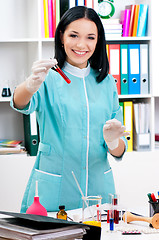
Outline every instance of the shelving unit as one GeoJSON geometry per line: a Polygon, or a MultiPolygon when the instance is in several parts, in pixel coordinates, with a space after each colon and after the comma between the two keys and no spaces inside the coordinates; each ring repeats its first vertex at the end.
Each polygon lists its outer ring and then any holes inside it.
{"type": "MultiPolygon", "coordinates": [[[[7,0],[0,4],[0,18],[4,20],[0,22],[0,30],[1,34],[0,39],[0,75],[1,79],[0,84],[0,94],[1,96],[2,89],[8,82],[12,92],[16,85],[25,80],[26,77],[30,74],[32,63],[37,60],[43,58],[49,58],[54,56],[54,39],[49,39],[41,38],[41,10],[40,8],[41,0],[7,0]]],[[[156,21],[157,15],[151,14],[152,17],[149,16],[148,37],[131,37],[107,38],[107,43],[149,43],[150,59],[149,77],[150,85],[150,93],[146,95],[119,95],[119,99],[140,99],[149,102],[151,107],[151,116],[150,123],[151,121],[152,150],[154,150],[154,137],[155,131],[159,132],[158,121],[159,94],[158,68],[153,68],[158,64],[153,60],[158,58],[157,51],[158,53],[158,44],[155,37],[156,33],[154,25],[151,23],[156,21]],[[156,88],[156,83],[158,88],[156,88]]],[[[0,113],[3,115],[0,119],[0,138],[5,138],[24,139],[22,115],[12,110],[9,104],[10,98],[3,98],[0,96],[0,113]],[[3,129],[9,129],[7,132],[3,129]]],[[[119,18],[121,10],[125,9],[125,5],[145,3],[149,5],[149,15],[153,11],[157,11],[154,1],[146,0],[127,0],[117,1],[114,3],[116,11],[113,18],[119,18]]]]}

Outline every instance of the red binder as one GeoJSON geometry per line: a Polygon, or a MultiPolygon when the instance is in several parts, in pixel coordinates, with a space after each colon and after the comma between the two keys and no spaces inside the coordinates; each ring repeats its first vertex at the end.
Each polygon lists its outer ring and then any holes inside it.
{"type": "Polygon", "coordinates": [[[110,69],[110,73],[115,79],[117,87],[118,94],[121,94],[121,90],[120,77],[120,44],[109,44],[109,59],[110,69]]]}

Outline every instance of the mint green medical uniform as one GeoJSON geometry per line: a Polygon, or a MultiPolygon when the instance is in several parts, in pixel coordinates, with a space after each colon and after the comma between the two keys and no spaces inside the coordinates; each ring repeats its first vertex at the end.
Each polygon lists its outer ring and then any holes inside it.
{"type": "MultiPolygon", "coordinates": [[[[122,122],[122,113],[119,105],[116,85],[113,77],[109,75],[100,83],[96,83],[96,71],[91,68],[89,64],[85,69],[76,68],[66,62],[62,69],[72,82],[68,85],[61,76],[56,72],[50,69],[45,80],[37,92],[33,96],[25,109],[21,110],[15,109],[23,114],[29,114],[36,110],[37,119],[39,124],[40,140],[37,157],[27,185],[22,203],[21,212],[26,212],[27,208],[32,204],[35,193],[35,181],[38,180],[38,192],[41,204],[49,211],[57,211],[60,205],[65,205],[67,209],[74,209],[82,206],[82,200],[81,195],[72,174],[73,171],[84,194],[88,196],[97,195],[102,195],[102,203],[107,202],[109,193],[114,193],[115,190],[112,171],[107,158],[108,149],[103,137],[103,126],[107,120],[115,118],[122,122]]],[[[14,108],[12,99],[11,106],[14,108]]],[[[126,146],[126,141],[124,137],[125,144],[126,146]]],[[[118,160],[121,158],[115,158],[118,160]]]]}

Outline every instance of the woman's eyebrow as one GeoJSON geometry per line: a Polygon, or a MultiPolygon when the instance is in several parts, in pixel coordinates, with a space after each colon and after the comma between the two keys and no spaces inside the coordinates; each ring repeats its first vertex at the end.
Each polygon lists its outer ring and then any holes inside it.
{"type": "Polygon", "coordinates": [[[74,30],[69,31],[76,34],[80,34],[74,30]]]}
{"type": "Polygon", "coordinates": [[[96,34],[95,33],[91,33],[87,35],[92,35],[96,36],[96,34]]]}
{"type": "MultiPolygon", "coordinates": [[[[74,30],[69,31],[72,33],[78,34],[80,33],[74,30]]],[[[88,33],[89,37],[91,35],[97,36],[96,35],[95,33],[88,33]]]]}

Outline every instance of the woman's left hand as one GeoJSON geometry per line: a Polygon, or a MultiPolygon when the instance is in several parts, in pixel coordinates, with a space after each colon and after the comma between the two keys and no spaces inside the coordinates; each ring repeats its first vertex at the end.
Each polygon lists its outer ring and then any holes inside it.
{"type": "Polygon", "coordinates": [[[125,126],[121,124],[121,122],[116,119],[110,119],[112,120],[108,120],[103,127],[103,136],[106,143],[109,149],[113,150],[118,147],[119,143],[119,138],[123,136],[127,136],[131,133],[127,132],[125,132],[126,128],[125,126]]]}

